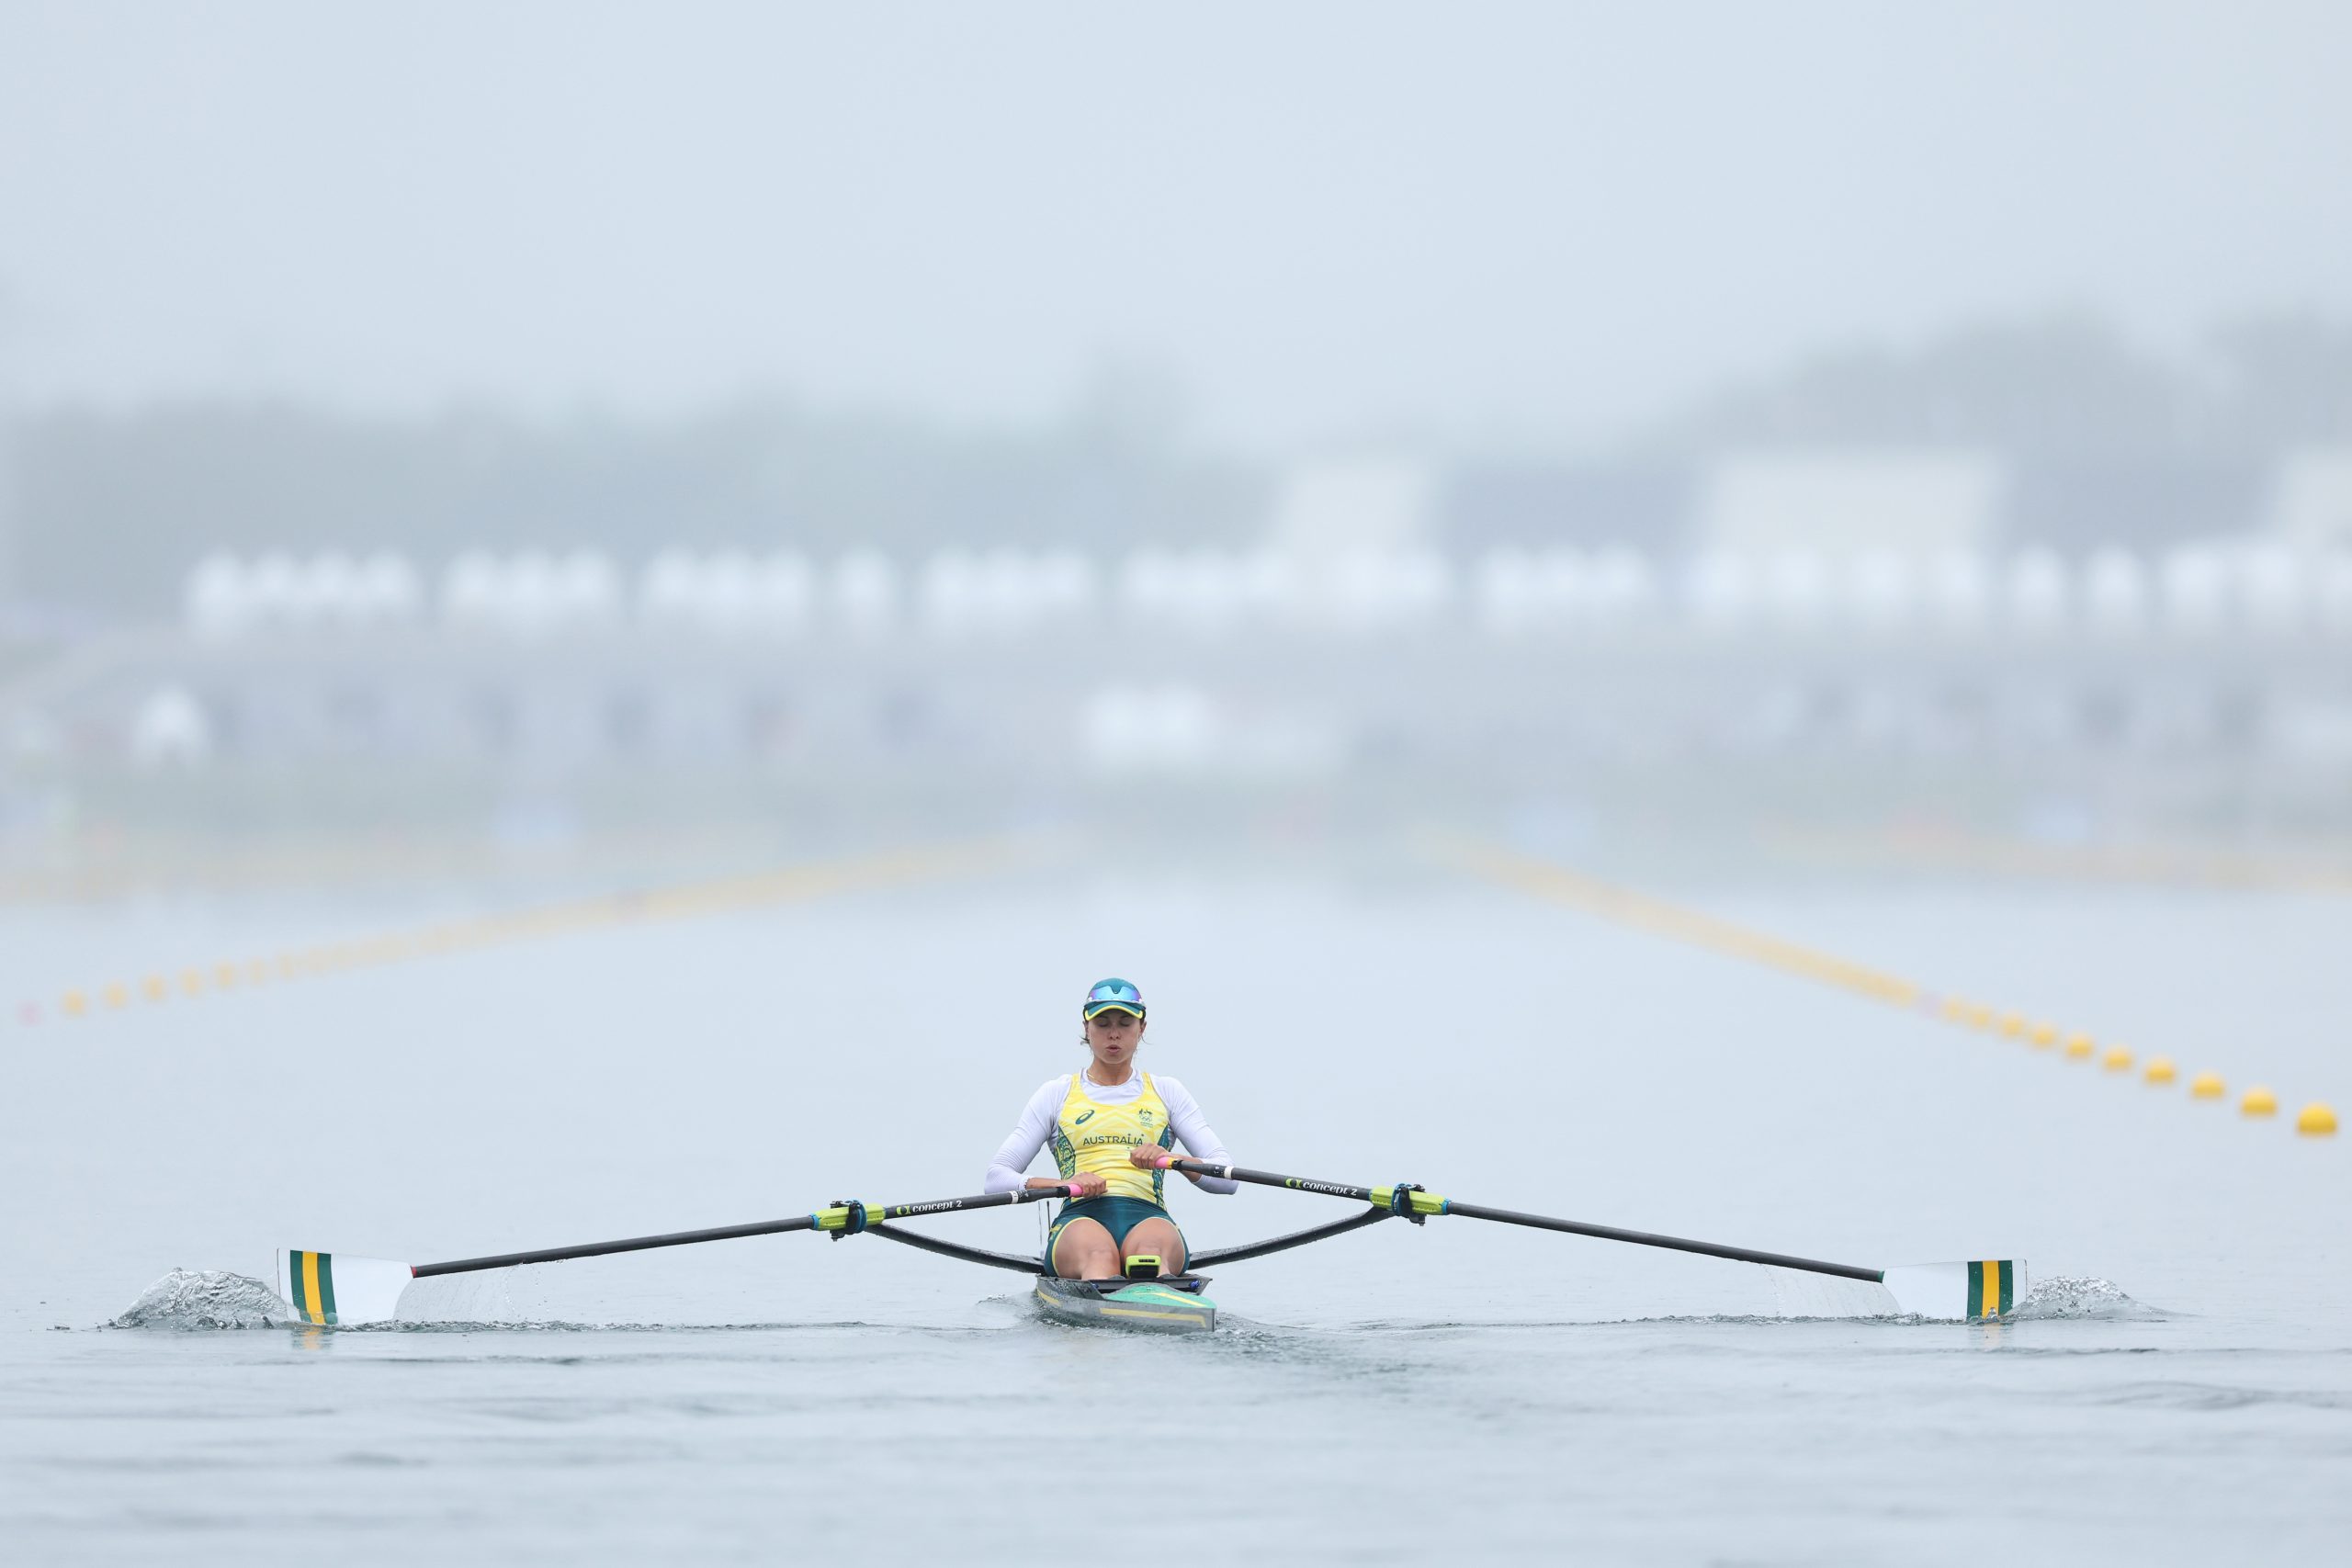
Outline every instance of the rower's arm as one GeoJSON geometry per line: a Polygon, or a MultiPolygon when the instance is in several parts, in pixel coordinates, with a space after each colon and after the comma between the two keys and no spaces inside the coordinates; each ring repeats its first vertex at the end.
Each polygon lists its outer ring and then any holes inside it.
{"type": "Polygon", "coordinates": [[[1068,1087],[1068,1078],[1057,1078],[1040,1088],[1024,1108],[1015,1126],[989,1162],[983,1190],[993,1194],[1061,1184],[1059,1179],[1028,1179],[1023,1174],[1046,1143],[1068,1087]]]}
{"type": "MultiPolygon", "coordinates": [[[[1192,1157],[1204,1163],[1229,1165],[1235,1161],[1202,1114],[1196,1101],[1180,1082],[1161,1077],[1157,1081],[1169,1113],[1170,1126],[1192,1157]]],[[[1226,1179],[1183,1173],[1204,1192],[1227,1196],[1238,1190],[1238,1183],[1226,1179]]]]}

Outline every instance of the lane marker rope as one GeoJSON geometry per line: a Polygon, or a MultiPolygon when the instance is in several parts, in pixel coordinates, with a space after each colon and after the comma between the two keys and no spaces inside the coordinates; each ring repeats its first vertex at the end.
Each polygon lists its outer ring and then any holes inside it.
{"type": "MultiPolygon", "coordinates": [[[[1481,840],[1433,833],[1422,839],[1423,851],[1440,863],[1551,901],[1570,905],[1608,920],[1838,987],[1857,996],[1966,1028],[2023,1041],[2037,1051],[2061,1047],[2064,1059],[2088,1062],[2098,1055],[2094,1036],[1928,988],[1915,981],[1778,938],[1481,840]]],[[[2295,1130],[2304,1136],[2329,1137],[2336,1131],[2335,1112],[2324,1102],[2308,1103],[2296,1117],[2295,1130]]],[[[2261,1120],[2276,1115],[2279,1100],[2268,1087],[2251,1087],[2240,1101],[2241,1115],[2261,1120]]],[[[2173,1084],[2179,1073],[2169,1056],[2159,1055],[2148,1061],[2141,1081],[2158,1089],[2173,1084]]],[[[2226,1085],[2219,1075],[2208,1072],[2193,1076],[2188,1093],[2196,1100],[2225,1100],[2226,1085]]],[[[2134,1058],[2120,1045],[2109,1048],[2103,1063],[2114,1074],[2127,1075],[2134,1058]]]]}
{"type": "MultiPolygon", "coordinates": [[[[1033,833],[817,863],[653,890],[627,892],[282,950],[277,953],[146,975],[136,981],[119,979],[61,992],[55,1007],[60,1021],[130,1009],[135,999],[144,1007],[259,988],[267,986],[607,928],[699,918],[764,906],[998,869],[1040,858],[1051,849],[1051,840],[1033,833]]],[[[47,1016],[39,1001],[26,1000],[17,1009],[19,1027],[38,1027],[47,1016]]]]}

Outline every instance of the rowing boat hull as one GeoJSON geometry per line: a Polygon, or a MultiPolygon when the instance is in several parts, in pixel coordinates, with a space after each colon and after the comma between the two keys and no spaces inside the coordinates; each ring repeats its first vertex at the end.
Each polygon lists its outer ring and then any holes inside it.
{"type": "Polygon", "coordinates": [[[1156,1332],[1193,1333],[1215,1329],[1217,1306],[1201,1293],[1204,1276],[1170,1276],[1156,1280],[1077,1280],[1041,1276],[1036,1281],[1035,1298],[1041,1314],[1053,1321],[1156,1332]]]}

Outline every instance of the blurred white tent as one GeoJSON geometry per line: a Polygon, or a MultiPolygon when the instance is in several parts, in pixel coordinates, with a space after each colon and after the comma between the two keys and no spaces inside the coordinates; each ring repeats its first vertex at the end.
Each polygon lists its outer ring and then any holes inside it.
{"type": "Polygon", "coordinates": [[[2259,634],[2284,635],[2301,628],[2308,606],[2307,561],[2296,551],[2273,544],[2250,544],[2238,551],[2234,564],[2238,600],[2247,626],[2259,634]]]}
{"type": "Polygon", "coordinates": [[[1243,626],[1292,621],[1297,586],[1306,569],[1290,557],[1269,551],[1240,555],[1212,549],[1181,552],[1143,549],[1126,558],[1116,576],[1121,606],[1144,624],[1191,633],[1219,632],[1243,626]]]}
{"type": "Polygon", "coordinates": [[[1695,556],[1684,577],[1683,598],[1688,614],[1702,630],[1725,631],[1746,626],[1756,614],[1759,593],[1753,565],[1746,556],[1728,550],[1709,548],[1695,556]]]}
{"type": "Polygon", "coordinates": [[[1973,631],[1982,626],[1989,612],[1993,597],[1990,570],[1982,556],[1966,550],[1950,550],[1932,553],[1923,563],[1920,577],[1921,603],[1931,623],[1942,629],[1956,632],[1973,631]]]}
{"type": "Polygon", "coordinates": [[[2008,563],[2003,586],[2005,622],[2014,630],[2040,633],[2059,631],[2066,626],[2071,610],[2072,586],[2068,566],[2054,551],[2036,547],[2018,552],[2008,563]]]}
{"type": "Polygon", "coordinates": [[[756,563],[752,593],[755,624],[763,630],[781,633],[798,630],[806,626],[814,610],[816,589],[814,573],[805,558],[788,552],[775,552],[756,563]]]}
{"type": "Polygon", "coordinates": [[[621,599],[618,572],[607,558],[594,552],[577,552],[559,558],[542,552],[526,552],[503,559],[479,551],[461,554],[443,572],[439,611],[445,623],[459,629],[508,636],[531,637],[606,628],[618,617],[621,599]]]}
{"type": "Polygon", "coordinates": [[[1561,608],[1551,601],[1548,584],[1543,579],[1541,559],[1523,551],[1504,549],[1487,552],[1471,568],[1469,584],[1471,612],[1476,624],[1489,633],[1507,635],[1544,627],[1564,618],[1561,608]]]}
{"type": "Polygon", "coordinates": [[[699,559],[682,550],[664,550],[650,559],[640,572],[637,593],[637,611],[642,620],[651,626],[691,626],[697,621],[701,602],[701,578],[699,559]]]}
{"type": "Polygon", "coordinates": [[[361,561],[333,552],[300,560],[281,553],[266,554],[249,565],[230,555],[215,553],[201,559],[184,584],[182,599],[185,624],[198,637],[215,638],[268,631],[372,628],[413,620],[421,604],[416,571],[401,558],[379,551],[361,561]]]}
{"type": "Polygon", "coordinates": [[[2132,553],[2110,547],[2096,551],[2086,564],[2082,574],[2081,593],[2084,616],[2092,631],[2111,635],[2143,631],[2149,617],[2149,574],[2143,563],[2132,553]]]}
{"type": "Polygon", "coordinates": [[[1114,773],[1159,770],[1194,771],[1209,765],[1216,751],[1220,725],[1215,703],[1197,688],[1181,683],[1148,687],[1113,686],[1097,689],[1086,699],[1080,714],[1079,745],[1081,757],[1094,770],[1114,773]]]}
{"type": "Polygon", "coordinates": [[[212,728],[205,710],[192,694],[175,684],[160,687],[142,699],[130,716],[127,745],[133,761],[142,767],[153,768],[199,761],[211,750],[212,728]]]}
{"type": "MultiPolygon", "coordinates": [[[[1469,613],[1475,624],[1492,633],[1554,632],[1630,622],[1656,615],[1663,593],[1658,572],[1636,552],[1613,547],[1590,556],[1573,548],[1556,548],[1535,554],[1509,550],[1493,551],[1473,565],[1466,586],[1469,613]]],[[[1452,573],[1422,584],[1410,606],[1415,618],[1428,620],[1451,601],[1452,573]]]]}
{"type": "Polygon", "coordinates": [[[2158,570],[2166,631],[2191,634],[2213,632],[2223,626],[2229,619],[2231,592],[2229,562],[2225,552],[2212,546],[2178,546],[2165,555],[2158,570]]]}
{"type": "Polygon", "coordinates": [[[844,558],[835,565],[831,578],[831,605],[834,619],[844,628],[859,635],[880,635],[897,625],[901,595],[899,569],[887,558],[875,552],[858,552],[844,558]]]}
{"type": "Polygon", "coordinates": [[[1092,566],[1072,552],[1057,552],[1035,556],[1009,548],[980,555],[948,548],[932,555],[920,572],[916,597],[920,615],[927,629],[938,636],[1005,635],[1034,631],[1055,620],[1069,622],[1082,615],[1095,588],[1092,566]]]}
{"type": "Polygon", "coordinates": [[[1786,547],[1775,550],[1764,560],[1760,581],[1760,599],[1770,618],[1781,627],[1793,630],[1816,630],[1827,620],[1831,608],[1830,570],[1821,555],[1803,547],[1786,547]]]}
{"type": "Polygon", "coordinates": [[[1451,602],[1453,586],[1451,565],[1436,552],[1422,548],[1388,551],[1349,551],[1297,563],[1306,608],[1319,621],[1356,631],[1388,631],[1428,625],[1436,619],[1451,602]]]}
{"type": "Polygon", "coordinates": [[[1629,622],[1653,614],[1662,594],[1657,574],[1642,556],[1625,547],[1602,549],[1591,561],[1589,571],[1578,574],[1575,601],[1586,618],[1601,623],[1629,622]]]}
{"type": "Polygon", "coordinates": [[[666,550],[653,557],[639,572],[635,599],[638,621],[653,630],[682,630],[719,637],[782,635],[802,630],[812,616],[816,596],[816,577],[805,558],[782,551],[760,558],[738,550],[700,557],[680,550],[666,550]]]}
{"type": "Polygon", "coordinates": [[[1874,631],[1888,631],[1909,626],[1920,596],[1918,564],[1914,557],[1889,549],[1873,548],[1860,552],[1846,564],[1838,583],[1842,605],[1858,624],[1874,631]]]}
{"type": "Polygon", "coordinates": [[[226,637],[250,630],[257,617],[246,570],[233,557],[217,554],[205,557],[190,573],[185,584],[182,598],[184,621],[196,635],[206,637],[226,637]]]}
{"type": "Polygon", "coordinates": [[[360,565],[354,589],[353,608],[359,625],[385,625],[401,623],[413,619],[421,610],[423,599],[421,583],[413,567],[402,558],[379,551],[368,557],[360,565]]]}
{"type": "MultiPolygon", "coordinates": [[[[1395,456],[1367,456],[1303,462],[1285,474],[1274,504],[1267,537],[1268,554],[1281,568],[1260,564],[1256,573],[1275,600],[1266,607],[1284,623],[1319,625],[1359,632],[1396,630],[1431,622],[1450,604],[1453,591],[1452,565],[1426,545],[1437,473],[1424,459],[1395,456]]],[[[1254,598],[1222,577],[1214,583],[1214,593],[1241,604],[1254,598]]],[[[1213,596],[1205,583],[1199,592],[1201,601],[1213,596]]]]}
{"type": "Polygon", "coordinates": [[[953,636],[982,629],[989,618],[983,598],[978,560],[967,551],[951,548],[933,553],[918,573],[916,597],[919,615],[928,630],[939,635],[953,636]]]}
{"type": "Polygon", "coordinates": [[[751,555],[741,551],[722,551],[702,560],[698,579],[699,594],[695,605],[700,628],[721,635],[739,634],[747,630],[753,617],[757,573],[751,555]]]}

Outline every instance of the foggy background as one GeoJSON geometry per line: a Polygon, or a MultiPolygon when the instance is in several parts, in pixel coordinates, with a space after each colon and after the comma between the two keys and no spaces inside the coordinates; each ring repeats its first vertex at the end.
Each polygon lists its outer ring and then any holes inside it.
{"type": "Polygon", "coordinates": [[[2340,80],[2352,27],[2329,5],[2188,6],[1193,7],[1180,17],[1062,6],[888,13],[719,6],[175,9],[0,5],[0,881],[36,897],[141,882],[744,859],[1007,827],[1091,826],[1198,847],[1344,846],[1442,822],[1598,863],[2100,869],[2325,880],[2352,870],[2352,121],[2340,80]]]}
{"type": "MultiPolygon", "coordinates": [[[[1032,1562],[1065,1477],[969,1461],[1034,1427],[1064,1471],[1103,1462],[1102,1392],[1182,1389],[1185,1440],[1153,1447],[1150,1479],[1231,1562],[1439,1561],[1686,1560],[2295,1562],[2342,1554],[2352,1292],[2342,1139],[2352,919],[2352,8],[2327,5],[189,6],[0,2],[0,1534],[35,1561],[603,1561],[1032,1562]],[[780,1236],[497,1271],[403,1299],[403,1333],[200,1333],[183,1287],[264,1297],[281,1249],[431,1261],[971,1191],[1031,1086],[1082,1066],[1070,1004],[1109,973],[1152,998],[1147,1072],[1179,1074],[1238,1161],[1859,1266],[2009,1258],[2030,1284],[2010,1322],[1898,1321],[1876,1285],[1451,1218],[1218,1268],[1219,1332],[1157,1340],[1035,1322],[1023,1279],[883,1245],[780,1236]]],[[[1170,1205],[1203,1251],[1332,1218],[1336,1201],[1261,1187],[1170,1205]]],[[[1025,1255],[1046,1205],[915,1222],[1025,1255]]]]}

